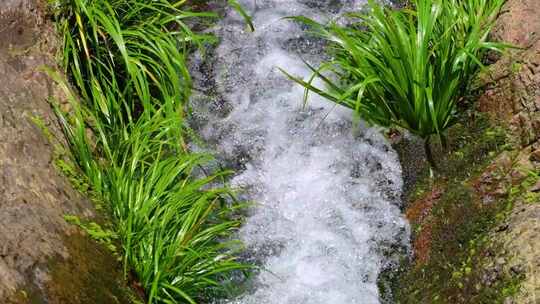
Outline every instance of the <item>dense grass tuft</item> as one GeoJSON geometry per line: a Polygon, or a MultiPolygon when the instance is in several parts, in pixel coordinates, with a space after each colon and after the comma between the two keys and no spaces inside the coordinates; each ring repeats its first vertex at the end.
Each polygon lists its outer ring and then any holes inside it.
{"type": "Polygon", "coordinates": [[[351,108],[363,119],[384,126],[399,126],[427,140],[434,134],[445,143],[445,131],[456,122],[456,105],[466,93],[487,51],[491,50],[500,51],[505,45],[488,41],[488,36],[494,22],[505,0],[414,0],[410,8],[395,10],[370,0],[367,10],[346,15],[349,25],[343,26],[334,21],[324,25],[304,17],[292,18],[310,26],[314,31],[330,42],[329,52],[333,59],[316,68],[308,64],[314,75],[307,81],[286,73],[292,79],[306,88],[306,97],[310,90],[338,104],[351,108]],[[327,87],[321,88],[314,85],[314,79],[320,79],[327,87]]]}
{"type": "Polygon", "coordinates": [[[228,240],[241,223],[232,213],[240,206],[229,189],[221,185],[222,178],[229,172],[218,172],[208,175],[200,169],[212,159],[208,155],[193,153],[187,149],[187,131],[183,119],[191,88],[191,80],[184,58],[191,47],[214,41],[213,37],[192,32],[186,22],[193,18],[215,18],[213,13],[196,13],[181,9],[185,1],[171,2],[164,0],[65,0],[57,4],[59,25],[64,38],[63,63],[72,86],[68,85],[58,73],[50,72],[63,87],[69,102],[69,107],[55,106],[68,140],[73,160],[97,196],[107,203],[123,248],[122,253],[126,274],[132,271],[143,288],[147,303],[190,303],[207,302],[209,297],[222,294],[226,288],[219,283],[235,271],[249,268],[235,260],[235,251],[242,246],[228,240]]]}

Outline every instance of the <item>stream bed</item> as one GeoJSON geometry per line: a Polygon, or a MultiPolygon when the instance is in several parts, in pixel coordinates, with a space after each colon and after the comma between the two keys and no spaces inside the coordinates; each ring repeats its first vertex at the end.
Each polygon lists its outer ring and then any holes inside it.
{"type": "Polygon", "coordinates": [[[282,68],[295,75],[306,77],[310,75],[301,58],[317,65],[324,57],[324,44],[317,39],[309,37],[301,26],[282,17],[302,15],[323,21],[337,16],[347,10],[360,7],[365,1],[322,0],[241,0],[242,4],[252,16],[256,31],[249,32],[243,19],[231,10],[212,31],[222,40],[217,48],[194,62],[193,72],[197,88],[204,93],[193,96],[196,128],[226,166],[237,170],[231,181],[232,185],[243,189],[243,198],[254,203],[238,236],[247,246],[246,259],[262,267],[253,277],[245,293],[227,304],[362,304],[381,303],[377,280],[381,271],[395,263],[395,248],[408,248],[409,227],[400,210],[402,185],[401,169],[397,155],[379,131],[362,123],[354,123],[351,110],[335,106],[315,95],[311,95],[307,105],[303,104],[303,89],[289,81],[276,67],[282,68]]]}

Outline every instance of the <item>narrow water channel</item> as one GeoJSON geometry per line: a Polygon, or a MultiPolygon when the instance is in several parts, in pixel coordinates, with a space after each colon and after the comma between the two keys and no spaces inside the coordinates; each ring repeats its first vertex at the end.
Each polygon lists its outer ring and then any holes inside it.
{"type": "Polygon", "coordinates": [[[335,17],[346,10],[360,7],[364,1],[329,0],[242,0],[241,2],[252,15],[256,29],[255,33],[248,32],[242,19],[232,10],[213,31],[222,41],[210,57],[195,65],[194,72],[198,88],[206,93],[194,98],[196,121],[205,140],[214,144],[218,155],[228,166],[238,169],[231,184],[243,188],[245,198],[254,204],[238,237],[246,244],[248,259],[261,266],[261,271],[255,274],[246,293],[229,303],[254,304],[359,304],[381,303],[377,280],[382,269],[392,262],[388,254],[395,246],[408,246],[408,225],[400,213],[401,169],[396,154],[378,130],[352,123],[352,113],[313,95],[305,108],[302,102],[303,90],[286,79],[276,67],[280,67],[296,75],[308,76],[309,72],[302,63],[303,58],[315,64],[323,58],[323,44],[316,39],[308,37],[300,25],[281,18],[294,15],[303,15],[322,20],[335,17]]]}

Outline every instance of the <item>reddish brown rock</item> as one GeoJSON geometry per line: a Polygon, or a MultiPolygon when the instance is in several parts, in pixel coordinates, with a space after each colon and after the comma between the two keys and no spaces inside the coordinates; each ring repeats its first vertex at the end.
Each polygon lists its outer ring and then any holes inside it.
{"type": "Polygon", "coordinates": [[[483,76],[483,80],[486,84],[486,91],[479,101],[479,109],[489,114],[492,118],[510,131],[509,138],[518,152],[513,162],[513,168],[507,176],[514,191],[513,208],[504,225],[505,229],[493,233],[493,239],[502,244],[502,250],[497,255],[509,262],[501,269],[510,274],[525,275],[520,291],[508,303],[529,304],[537,304],[540,298],[540,203],[535,193],[540,182],[535,182],[531,188],[527,181],[539,170],[540,152],[539,146],[540,132],[540,0],[509,0],[506,4],[504,13],[499,19],[495,28],[495,37],[502,41],[511,43],[524,48],[519,50],[512,50],[490,68],[492,73],[490,77],[483,76]]]}
{"type": "Polygon", "coordinates": [[[509,0],[504,7],[504,12],[500,17],[494,29],[494,36],[497,40],[511,43],[518,46],[527,48],[532,46],[540,40],[540,19],[538,13],[540,10],[540,1],[534,0],[509,0]]]}
{"type": "Polygon", "coordinates": [[[444,186],[434,186],[432,190],[411,203],[406,212],[406,217],[413,226],[421,227],[417,233],[415,234],[412,246],[416,267],[426,263],[429,261],[431,253],[433,237],[432,232],[432,211],[444,192],[444,186]]]}
{"type": "Polygon", "coordinates": [[[482,80],[486,86],[486,91],[479,100],[479,109],[487,113],[494,119],[511,130],[512,134],[511,138],[513,143],[518,146],[526,146],[532,144],[540,138],[540,9],[540,1],[534,0],[507,1],[504,12],[497,22],[494,32],[494,36],[501,41],[509,42],[523,49],[512,50],[499,61],[490,67],[490,74],[482,76],[482,80]]]}

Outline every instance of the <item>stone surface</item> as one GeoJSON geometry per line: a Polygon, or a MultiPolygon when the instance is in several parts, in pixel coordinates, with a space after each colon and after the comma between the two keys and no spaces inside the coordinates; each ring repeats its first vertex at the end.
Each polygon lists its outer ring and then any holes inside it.
{"type": "Polygon", "coordinates": [[[538,18],[538,13],[540,10],[540,2],[535,0],[509,0],[504,6],[503,13],[499,18],[494,29],[493,35],[497,40],[507,42],[523,48],[529,48],[537,43],[540,39],[540,18],[538,18]]]}
{"type": "Polygon", "coordinates": [[[47,98],[58,92],[54,84],[39,68],[44,65],[54,65],[54,55],[58,44],[52,25],[44,16],[44,4],[37,0],[2,0],[0,4],[0,303],[125,303],[120,293],[122,286],[118,282],[118,264],[113,256],[63,219],[64,214],[74,214],[84,218],[92,218],[95,213],[91,203],[74,191],[67,180],[57,172],[53,165],[52,147],[39,128],[32,121],[33,116],[41,118],[54,134],[61,135],[47,98]]]}
{"type": "Polygon", "coordinates": [[[506,253],[505,258],[509,263],[504,266],[507,273],[523,274],[525,277],[520,289],[514,300],[515,304],[537,304],[540,299],[540,213],[540,200],[533,203],[525,203],[521,202],[517,204],[510,215],[507,220],[508,226],[506,230],[495,235],[502,243],[506,253]]]}
{"type": "Polygon", "coordinates": [[[498,229],[492,233],[491,238],[502,247],[497,253],[500,259],[505,260],[505,265],[500,269],[510,275],[523,277],[520,290],[513,299],[511,303],[520,304],[537,304],[540,299],[540,195],[536,194],[536,185],[540,183],[540,179],[534,176],[534,172],[540,172],[539,164],[530,159],[535,152],[533,145],[520,150],[512,161],[513,165],[509,175],[504,176],[505,181],[501,181],[499,184],[512,185],[514,190],[510,195],[513,206],[504,223],[500,224],[505,229],[498,229]]]}
{"type": "Polygon", "coordinates": [[[539,172],[540,151],[539,147],[540,131],[540,0],[509,0],[506,4],[504,13],[499,19],[495,28],[495,37],[501,41],[511,43],[523,49],[510,51],[490,68],[491,75],[484,75],[483,80],[487,87],[485,94],[480,99],[479,104],[480,110],[486,112],[494,119],[510,130],[510,139],[518,153],[513,163],[513,168],[505,180],[505,186],[512,185],[519,198],[514,201],[512,210],[508,216],[505,223],[500,225],[503,229],[494,232],[492,238],[502,244],[502,249],[496,254],[507,262],[502,267],[503,271],[516,276],[523,275],[524,279],[520,290],[514,299],[508,300],[509,303],[540,304],[540,201],[535,192],[535,186],[540,182],[532,180],[533,185],[522,184],[535,172],[539,172]]]}
{"type": "Polygon", "coordinates": [[[482,76],[482,81],[486,86],[486,90],[479,100],[479,106],[480,110],[488,113],[495,119],[510,129],[512,133],[512,143],[518,146],[527,146],[537,141],[540,137],[540,1],[534,0],[509,0],[494,29],[494,36],[501,41],[510,43],[522,49],[511,50],[500,60],[489,68],[489,72],[482,76]]]}

